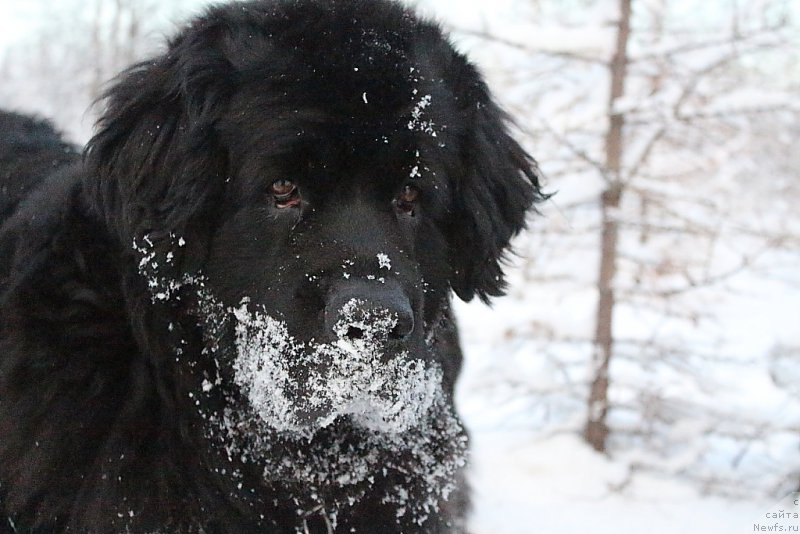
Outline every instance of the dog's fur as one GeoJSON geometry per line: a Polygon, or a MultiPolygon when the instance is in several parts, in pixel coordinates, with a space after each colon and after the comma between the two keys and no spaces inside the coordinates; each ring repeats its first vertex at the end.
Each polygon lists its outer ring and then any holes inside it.
{"type": "MultiPolygon", "coordinates": [[[[464,300],[503,294],[502,255],[541,193],[534,162],[508,134],[505,120],[473,66],[450,46],[438,27],[385,0],[273,0],[214,7],[179,33],[164,54],[130,68],[111,87],[95,134],[82,157],[46,124],[7,112],[0,116],[0,532],[59,533],[462,532],[468,500],[462,472],[465,437],[452,408],[452,392],[462,358],[449,306],[450,290],[464,300]],[[335,415],[330,395],[356,395],[322,388],[324,415],[306,409],[303,399],[315,392],[309,376],[331,376],[327,365],[310,360],[303,347],[359,346],[370,327],[342,315],[345,302],[357,302],[362,323],[386,311],[394,319],[381,341],[380,365],[441,371],[434,401],[407,425],[352,410],[335,415]],[[260,340],[259,324],[284,324],[298,355],[289,409],[302,437],[271,425],[238,379],[243,331],[260,340]],[[281,178],[298,184],[297,204],[283,205],[268,191],[281,178]],[[402,196],[407,184],[418,188],[418,199],[402,196]],[[366,466],[366,472],[347,473],[355,464],[366,466]],[[347,334],[331,334],[346,320],[347,334]]],[[[400,414],[415,414],[415,406],[399,406],[400,414]]],[[[279,349],[263,344],[259,357],[279,349]]]]}

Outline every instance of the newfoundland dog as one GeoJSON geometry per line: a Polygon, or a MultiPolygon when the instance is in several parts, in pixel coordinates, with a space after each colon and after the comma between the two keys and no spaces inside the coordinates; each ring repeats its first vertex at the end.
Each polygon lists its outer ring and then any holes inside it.
{"type": "Polygon", "coordinates": [[[453,49],[436,25],[387,0],[258,0],[214,7],[185,27],[161,55],[129,68],[109,89],[95,134],[81,156],[45,123],[6,112],[0,117],[0,533],[439,533],[464,532],[468,498],[463,477],[468,439],[453,407],[453,390],[462,360],[449,295],[486,300],[503,292],[502,256],[534,203],[542,199],[535,163],[509,135],[506,122],[474,66],[453,49]]]}

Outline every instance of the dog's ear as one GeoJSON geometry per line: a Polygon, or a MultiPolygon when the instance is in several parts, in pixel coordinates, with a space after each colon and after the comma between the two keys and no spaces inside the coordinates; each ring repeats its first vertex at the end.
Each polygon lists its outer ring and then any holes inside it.
{"type": "Polygon", "coordinates": [[[511,136],[508,130],[510,119],[494,102],[483,79],[473,66],[459,56],[459,86],[457,92],[467,124],[461,151],[462,170],[458,179],[454,196],[455,214],[449,233],[450,258],[452,267],[451,287],[462,300],[469,301],[476,295],[485,302],[491,297],[502,295],[506,286],[501,263],[511,239],[525,227],[526,216],[533,204],[548,198],[541,190],[538,168],[535,161],[511,136]]]}
{"type": "Polygon", "coordinates": [[[232,89],[233,70],[219,43],[224,39],[224,29],[208,24],[193,28],[171,43],[166,53],[152,60],[137,64],[121,74],[104,96],[105,109],[98,122],[96,133],[87,145],[85,160],[87,168],[85,187],[91,206],[119,239],[123,247],[133,247],[137,240],[140,245],[146,237],[151,250],[160,255],[170,254],[173,271],[181,261],[189,262],[187,248],[179,251],[174,245],[176,241],[187,242],[204,235],[202,227],[208,224],[210,201],[222,190],[227,170],[227,151],[220,146],[214,125],[232,89]]]}

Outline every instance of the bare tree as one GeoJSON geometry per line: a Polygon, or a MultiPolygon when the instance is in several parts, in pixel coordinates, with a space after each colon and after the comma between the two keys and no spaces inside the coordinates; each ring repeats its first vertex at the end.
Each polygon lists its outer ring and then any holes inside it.
{"type": "MultiPolygon", "coordinates": [[[[800,218],[785,200],[800,201],[795,184],[800,162],[784,141],[795,137],[800,111],[792,94],[799,81],[783,75],[798,66],[797,24],[787,3],[777,0],[715,6],[716,18],[682,20],[670,2],[619,0],[614,13],[603,12],[601,2],[584,2],[588,15],[543,4],[534,29],[500,35],[489,26],[460,33],[493,45],[506,62],[493,73],[510,89],[508,103],[518,115],[528,114],[529,144],[558,192],[548,225],[535,224],[533,234],[518,248],[532,251],[524,268],[526,297],[559,304],[566,298],[578,303],[569,316],[553,313],[553,306],[532,306],[529,325],[513,332],[536,343],[535,358],[543,358],[564,389],[528,387],[533,392],[564,411],[584,409],[583,436],[593,449],[610,453],[641,444],[650,452],[673,454],[690,444],[671,429],[692,421],[692,458],[699,462],[724,440],[731,472],[741,472],[755,450],[764,460],[763,442],[791,434],[795,421],[769,420],[745,413],[736,405],[717,407],[715,393],[719,387],[735,391],[743,384],[717,383],[716,374],[767,373],[766,353],[739,355],[735,332],[725,327],[726,304],[742,298],[741,280],[773,280],[781,262],[797,261],[800,218]],[[559,35],[555,45],[544,36],[559,35]],[[581,352],[591,364],[580,365],[581,352]],[[583,267],[594,262],[595,272],[583,267]]],[[[703,478],[706,488],[725,492],[726,479],[700,468],[683,470],[683,476],[703,478]]],[[[791,472],[794,464],[786,461],[780,472],[791,472]]]]}
{"type": "Polygon", "coordinates": [[[603,177],[607,185],[600,198],[602,225],[600,251],[600,261],[597,286],[598,296],[594,342],[594,371],[588,399],[588,414],[584,435],[588,443],[597,451],[605,451],[608,428],[606,420],[608,412],[609,367],[613,356],[613,316],[615,300],[614,282],[617,269],[618,241],[618,213],[624,190],[622,179],[622,168],[624,144],[623,134],[624,116],[617,108],[617,103],[624,95],[628,57],[627,50],[630,33],[631,9],[632,0],[619,0],[619,16],[615,51],[610,67],[610,95],[608,105],[608,128],[605,138],[605,172],[603,177]]]}

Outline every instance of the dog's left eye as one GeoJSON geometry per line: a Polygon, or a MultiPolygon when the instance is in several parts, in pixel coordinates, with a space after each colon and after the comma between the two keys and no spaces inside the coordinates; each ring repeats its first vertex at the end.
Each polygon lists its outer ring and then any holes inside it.
{"type": "Polygon", "coordinates": [[[271,183],[269,190],[275,202],[276,207],[283,208],[294,206],[300,204],[300,196],[296,185],[290,180],[281,179],[271,183]]]}
{"type": "Polygon", "coordinates": [[[406,185],[395,199],[393,202],[396,211],[402,214],[414,216],[415,212],[416,203],[419,197],[420,193],[419,189],[412,185],[406,185]]]}

